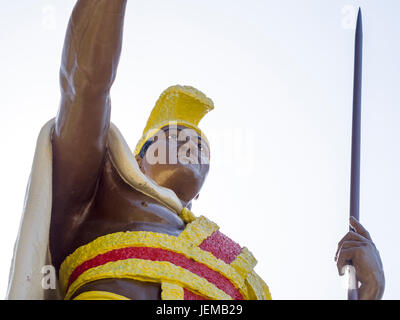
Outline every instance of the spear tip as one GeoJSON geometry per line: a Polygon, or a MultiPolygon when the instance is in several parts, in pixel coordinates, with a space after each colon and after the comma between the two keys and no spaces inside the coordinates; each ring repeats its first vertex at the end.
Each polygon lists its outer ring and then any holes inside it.
{"type": "Polygon", "coordinates": [[[357,18],[356,27],[356,37],[357,35],[360,39],[361,40],[363,33],[362,18],[362,14],[361,7],[359,7],[357,18]]]}
{"type": "Polygon", "coordinates": [[[359,7],[357,18],[357,28],[362,28],[362,14],[361,7],[359,7]]]}

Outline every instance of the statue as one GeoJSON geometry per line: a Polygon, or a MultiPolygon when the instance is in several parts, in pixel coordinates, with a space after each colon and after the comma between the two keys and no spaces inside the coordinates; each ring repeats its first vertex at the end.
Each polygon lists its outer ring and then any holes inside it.
{"type": "MultiPolygon", "coordinates": [[[[241,246],[219,231],[219,227],[204,216],[195,216],[191,211],[191,201],[198,196],[209,170],[210,148],[208,140],[198,126],[200,120],[214,108],[212,100],[194,87],[176,85],[166,89],[157,101],[133,155],[117,127],[110,122],[111,105],[110,90],[116,75],[121,49],[126,0],[78,0],[69,23],[64,46],[60,73],[61,101],[57,117],[51,120],[43,127],[39,136],[25,201],[24,212],[14,252],[7,299],[74,299],[78,300],[183,299],[272,299],[268,287],[253,269],[257,261],[246,247],[241,246]],[[54,266],[57,276],[56,290],[43,290],[42,268],[46,265],[54,266]]],[[[355,220],[351,220],[354,231],[348,233],[338,245],[337,262],[340,273],[347,260],[351,259],[361,284],[359,299],[380,299],[383,293],[384,283],[382,265],[378,253],[367,231],[355,220]]]]}

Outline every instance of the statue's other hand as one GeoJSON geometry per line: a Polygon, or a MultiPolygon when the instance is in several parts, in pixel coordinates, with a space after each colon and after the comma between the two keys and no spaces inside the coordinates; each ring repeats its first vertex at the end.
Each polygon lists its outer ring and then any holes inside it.
{"type": "Polygon", "coordinates": [[[351,217],[350,220],[350,224],[353,230],[349,232],[340,240],[335,257],[335,261],[337,262],[337,267],[340,275],[344,275],[344,267],[349,264],[350,259],[351,260],[356,272],[357,278],[361,285],[358,291],[358,299],[362,300],[381,299],[384,291],[385,281],[383,267],[378,250],[372,240],[369,233],[355,218],[351,217]]]}

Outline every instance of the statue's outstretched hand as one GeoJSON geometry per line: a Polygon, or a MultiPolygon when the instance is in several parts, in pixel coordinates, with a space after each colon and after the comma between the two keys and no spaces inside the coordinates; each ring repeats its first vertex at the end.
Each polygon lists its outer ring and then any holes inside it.
{"type": "Polygon", "coordinates": [[[351,217],[350,220],[350,225],[354,231],[350,231],[340,240],[335,257],[335,261],[337,262],[337,267],[340,275],[344,275],[344,268],[351,260],[355,269],[357,279],[361,284],[361,285],[358,291],[358,300],[377,299],[381,299],[384,291],[385,283],[383,268],[379,253],[368,232],[355,218],[351,217]]]}

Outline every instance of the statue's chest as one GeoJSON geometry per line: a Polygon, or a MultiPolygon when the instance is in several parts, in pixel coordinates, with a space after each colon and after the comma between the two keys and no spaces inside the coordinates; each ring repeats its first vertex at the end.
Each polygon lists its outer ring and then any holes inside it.
{"type": "Polygon", "coordinates": [[[162,299],[222,299],[226,300],[235,299],[248,299],[251,295],[246,278],[253,268],[256,262],[249,251],[230,239],[218,230],[218,226],[202,216],[188,224],[183,232],[176,236],[159,233],[142,231],[134,232],[117,232],[100,237],[89,243],[80,247],[64,261],[60,271],[61,281],[69,299],[82,284],[90,282],[94,279],[126,278],[139,280],[144,278],[161,284],[162,291],[161,295],[162,299]]]}

